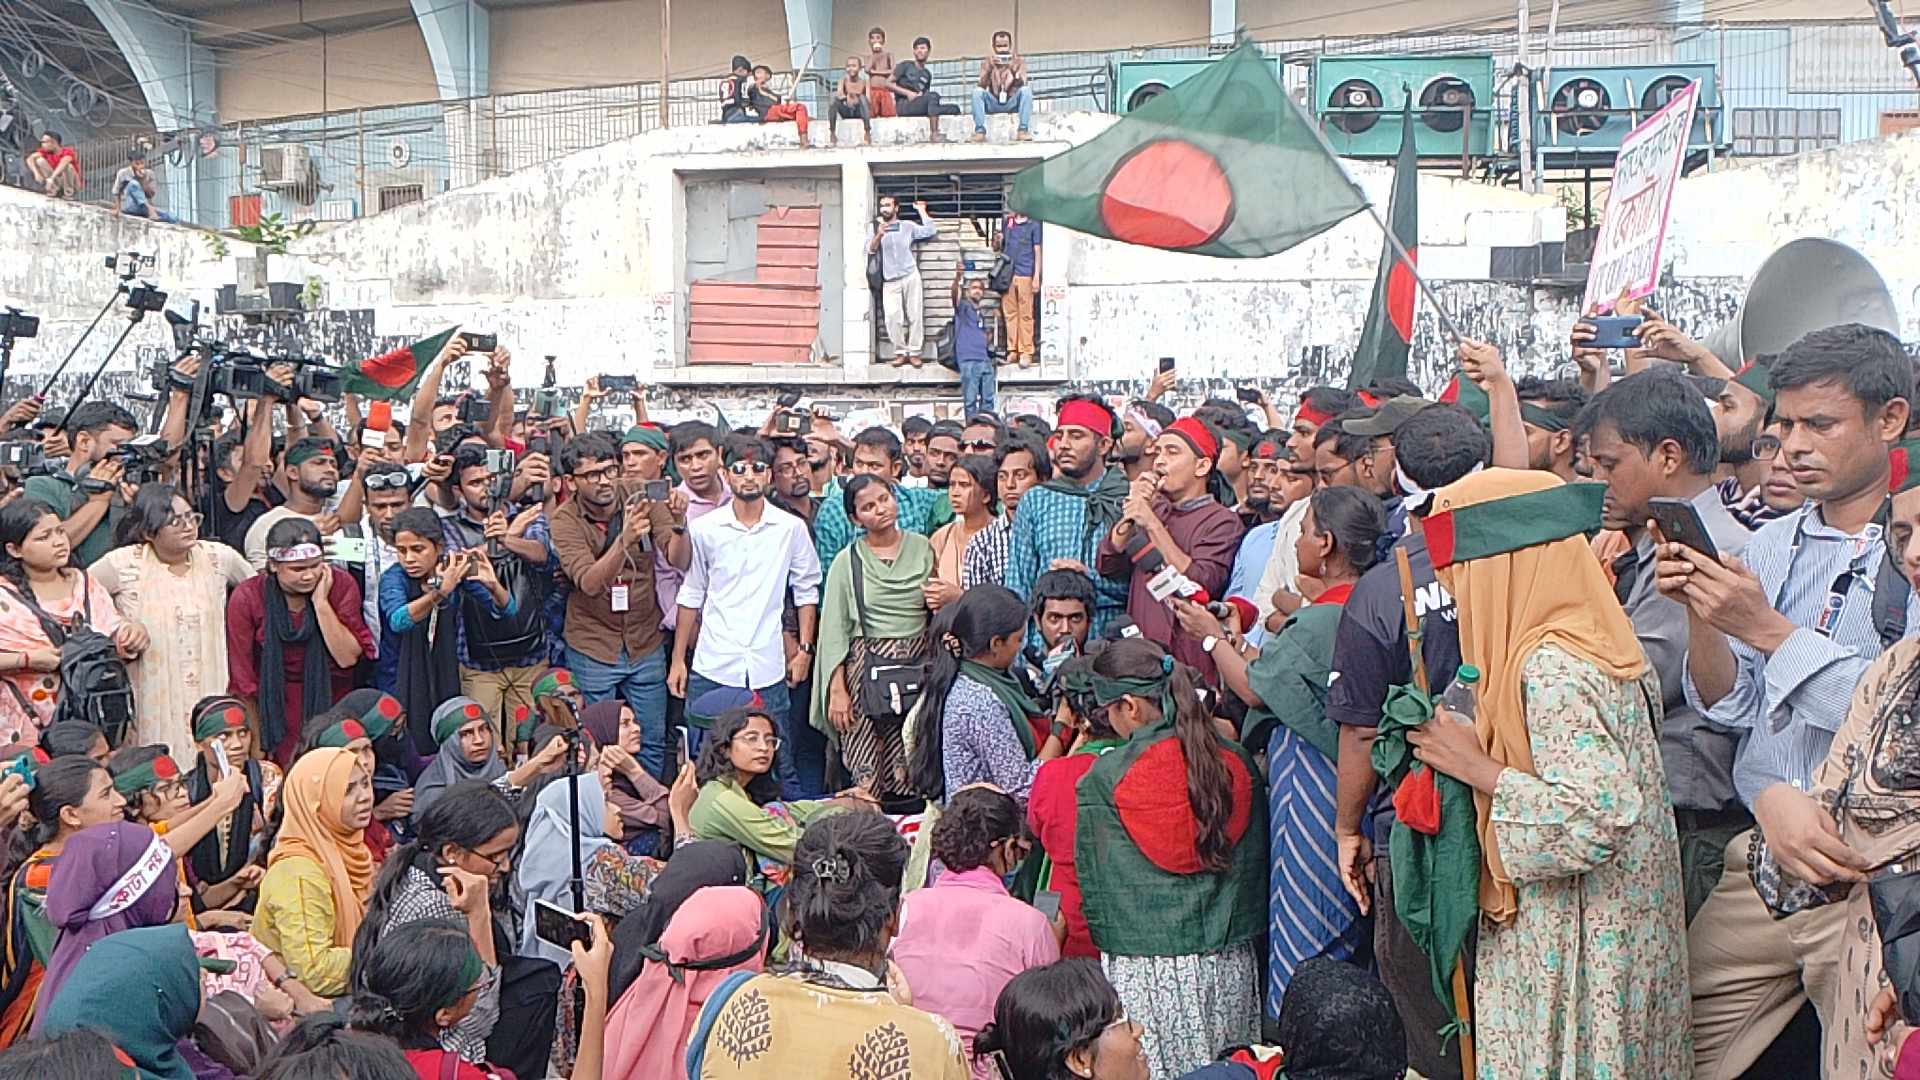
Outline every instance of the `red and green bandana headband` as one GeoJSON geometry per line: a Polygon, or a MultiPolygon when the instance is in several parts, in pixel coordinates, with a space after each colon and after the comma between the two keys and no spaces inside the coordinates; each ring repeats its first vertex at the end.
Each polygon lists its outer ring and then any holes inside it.
{"type": "Polygon", "coordinates": [[[1477,385],[1463,375],[1456,375],[1439,396],[1439,401],[1443,403],[1455,404],[1465,409],[1485,425],[1490,415],[1490,404],[1486,393],[1477,385]]]}
{"type": "Polygon", "coordinates": [[[315,458],[325,456],[329,461],[333,460],[333,453],[331,448],[325,445],[309,445],[290,448],[286,455],[286,463],[290,466],[297,466],[315,458]]]}
{"type": "Polygon", "coordinates": [[[574,685],[570,672],[565,669],[556,668],[550,670],[533,684],[532,695],[536,702],[558,694],[564,689],[569,689],[574,685]]]}
{"type": "Polygon", "coordinates": [[[1118,438],[1120,434],[1120,424],[1114,412],[1103,403],[1083,398],[1073,398],[1061,404],[1058,411],[1057,427],[1076,426],[1086,428],[1101,437],[1118,438]]]}
{"type": "Polygon", "coordinates": [[[1256,437],[1256,433],[1244,427],[1222,427],[1219,432],[1223,439],[1236,445],[1243,455],[1250,453],[1256,437]]]}
{"type": "Polygon", "coordinates": [[[484,716],[484,710],[476,701],[468,697],[457,696],[442,703],[433,713],[431,729],[436,744],[444,744],[461,727],[484,716]]]}
{"type": "Polygon", "coordinates": [[[1920,485],[1920,439],[1909,439],[1894,444],[1890,450],[1890,473],[1889,494],[1898,494],[1920,485]]]}
{"type": "Polygon", "coordinates": [[[168,755],[162,755],[150,761],[126,770],[114,776],[112,785],[122,796],[130,796],[154,787],[163,782],[177,780],[181,775],[180,770],[168,755]]]}
{"type": "Polygon", "coordinates": [[[628,429],[621,439],[621,445],[637,444],[658,452],[665,452],[669,443],[664,433],[655,427],[644,425],[637,425],[628,429]]]}
{"type": "Polygon", "coordinates": [[[1217,460],[1220,452],[1219,442],[1214,433],[1201,421],[1193,417],[1184,417],[1169,425],[1164,434],[1177,436],[1187,443],[1196,455],[1211,460],[1217,460]]]}
{"type": "Polygon", "coordinates": [[[194,714],[192,722],[193,735],[196,741],[203,741],[225,732],[244,729],[247,722],[245,708],[234,698],[222,698],[215,700],[194,714]]]}
{"type": "Polygon", "coordinates": [[[1334,414],[1315,407],[1303,399],[1296,411],[1294,419],[1295,424],[1303,421],[1311,424],[1317,428],[1323,426],[1332,419],[1334,414]]]}
{"type": "Polygon", "coordinates": [[[1606,485],[1592,482],[1577,482],[1486,501],[1431,514],[1419,519],[1434,568],[1505,554],[1575,536],[1585,535],[1599,530],[1606,485]]]}
{"type": "Polygon", "coordinates": [[[1254,459],[1259,460],[1274,461],[1281,460],[1284,444],[1270,439],[1262,438],[1254,444],[1251,452],[1254,459]]]}
{"type": "Polygon", "coordinates": [[[1773,357],[1759,357],[1742,368],[1731,381],[1743,387],[1757,396],[1770,408],[1774,405],[1776,396],[1771,380],[1770,363],[1773,357]]]}
{"type": "Polygon", "coordinates": [[[349,718],[337,722],[326,729],[316,742],[318,746],[334,748],[344,748],[357,740],[370,738],[366,728],[357,720],[349,718]]]}
{"type": "Polygon", "coordinates": [[[514,726],[514,740],[518,743],[530,743],[537,728],[536,720],[531,711],[524,705],[516,705],[513,714],[514,726]]]}
{"type": "Polygon", "coordinates": [[[386,736],[396,724],[402,711],[399,701],[391,695],[382,693],[376,702],[359,717],[357,722],[368,739],[376,741],[386,736]]]}

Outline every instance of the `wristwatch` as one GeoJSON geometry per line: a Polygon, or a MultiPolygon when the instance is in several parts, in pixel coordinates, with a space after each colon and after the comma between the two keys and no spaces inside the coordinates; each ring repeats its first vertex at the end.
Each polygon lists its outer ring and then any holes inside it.
{"type": "Polygon", "coordinates": [[[1202,643],[1203,652],[1210,655],[1215,647],[1222,640],[1214,635],[1208,635],[1203,638],[1202,643]]]}
{"type": "Polygon", "coordinates": [[[815,645],[811,642],[800,642],[797,647],[800,652],[810,656],[815,655],[815,645]]]}

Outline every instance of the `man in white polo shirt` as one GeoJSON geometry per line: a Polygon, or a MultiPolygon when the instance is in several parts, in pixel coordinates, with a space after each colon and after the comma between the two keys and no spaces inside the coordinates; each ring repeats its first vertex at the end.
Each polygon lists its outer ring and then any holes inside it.
{"type": "MultiPolygon", "coordinates": [[[[822,572],[807,526],[800,518],[768,503],[775,452],[766,439],[733,435],[722,447],[724,474],[733,498],[690,524],[691,559],[678,595],[678,617],[668,684],[671,693],[691,701],[718,687],[755,691],[775,719],[782,745],[774,760],[784,799],[821,789],[822,777],[799,778],[793,766],[788,687],[805,679],[812,664],[822,572]],[[797,609],[799,647],[791,659],[786,656],[781,619],[785,596],[790,589],[797,609]],[[687,648],[697,633],[697,644],[689,661],[687,648]]],[[[688,717],[688,754],[696,756],[704,733],[690,709],[688,717]]]]}

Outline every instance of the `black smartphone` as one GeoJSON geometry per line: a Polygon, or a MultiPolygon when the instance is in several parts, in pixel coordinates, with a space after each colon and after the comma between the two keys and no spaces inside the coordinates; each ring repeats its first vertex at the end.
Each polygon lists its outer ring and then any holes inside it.
{"type": "Polygon", "coordinates": [[[1163,357],[1159,359],[1158,371],[1163,372],[1169,372],[1174,370],[1176,366],[1176,361],[1174,357],[1163,357]]]}
{"type": "Polygon", "coordinates": [[[461,336],[466,344],[468,352],[478,352],[489,353],[497,349],[497,335],[463,332],[461,336]]]}
{"type": "Polygon", "coordinates": [[[1594,327],[1595,335],[1588,344],[1591,348],[1625,349],[1641,347],[1639,330],[1644,321],[1642,316],[1589,316],[1583,320],[1594,327]]]}
{"type": "Polygon", "coordinates": [[[646,499],[653,502],[664,502],[670,497],[672,486],[668,480],[662,479],[645,481],[643,494],[646,499]]]}
{"type": "Polygon", "coordinates": [[[1710,558],[1718,560],[1719,554],[1697,510],[1685,499],[1669,497],[1655,497],[1648,500],[1650,515],[1666,540],[1682,544],[1710,558]]]}
{"type": "Polygon", "coordinates": [[[1061,901],[1061,895],[1058,891],[1048,890],[1041,890],[1035,893],[1032,906],[1050,921],[1057,917],[1060,909],[1061,901]]]}
{"type": "Polygon", "coordinates": [[[1235,392],[1238,400],[1245,403],[1256,404],[1261,401],[1261,393],[1257,389],[1248,387],[1238,387],[1235,392]]]}
{"type": "Polygon", "coordinates": [[[637,389],[638,385],[637,375],[603,375],[598,378],[601,391],[631,393],[637,389]]]}
{"type": "Polygon", "coordinates": [[[535,899],[533,903],[536,937],[565,951],[575,940],[587,945],[591,945],[591,930],[588,924],[577,919],[569,912],[545,900],[535,899]]]}

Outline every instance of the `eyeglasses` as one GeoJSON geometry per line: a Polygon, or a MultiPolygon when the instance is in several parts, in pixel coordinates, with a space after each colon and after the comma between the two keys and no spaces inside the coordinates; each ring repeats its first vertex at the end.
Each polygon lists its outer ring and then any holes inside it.
{"type": "Polygon", "coordinates": [[[409,474],[404,471],[392,471],[394,472],[376,473],[370,474],[364,478],[364,485],[368,491],[376,491],[390,489],[404,489],[410,486],[411,480],[409,474]]]}
{"type": "Polygon", "coordinates": [[[195,510],[172,514],[165,523],[169,526],[182,526],[192,529],[197,529],[202,522],[204,516],[195,510]]]}
{"type": "Polygon", "coordinates": [[[576,470],[572,474],[576,481],[585,484],[606,482],[610,481],[617,471],[619,466],[612,464],[608,464],[597,468],[576,470]]]}
{"type": "Polygon", "coordinates": [[[729,467],[729,471],[736,477],[744,477],[750,472],[756,475],[764,475],[772,469],[768,463],[761,461],[740,461],[732,463],[729,467]]]}
{"type": "Polygon", "coordinates": [[[996,443],[991,440],[982,439],[963,442],[960,447],[966,451],[981,453],[991,452],[996,449],[996,443]]]}
{"type": "Polygon", "coordinates": [[[187,793],[187,785],[184,780],[177,779],[156,783],[151,789],[156,798],[163,802],[171,800],[176,797],[185,797],[187,793]]]}
{"type": "Polygon", "coordinates": [[[1756,460],[1771,460],[1778,456],[1782,447],[1781,440],[1776,436],[1764,435],[1757,438],[1752,442],[1750,450],[1751,456],[1756,460]]]}
{"type": "Polygon", "coordinates": [[[511,859],[512,848],[495,855],[488,855],[477,850],[466,849],[473,857],[488,864],[496,874],[505,872],[511,859]]]}
{"type": "Polygon", "coordinates": [[[781,743],[780,736],[762,733],[755,731],[748,731],[736,734],[733,739],[747,746],[765,746],[771,750],[777,750],[781,743]]]}

